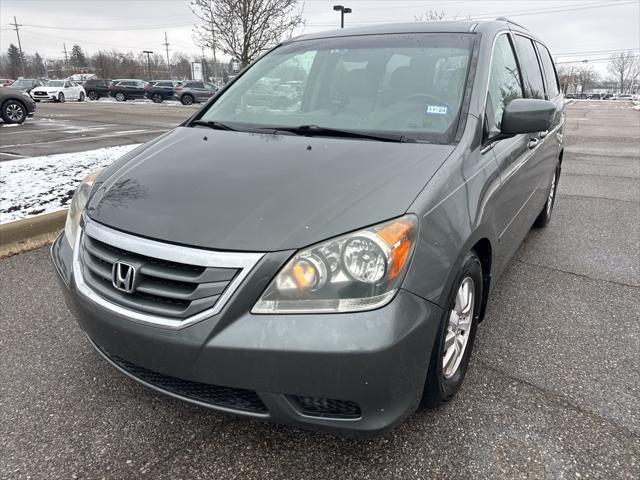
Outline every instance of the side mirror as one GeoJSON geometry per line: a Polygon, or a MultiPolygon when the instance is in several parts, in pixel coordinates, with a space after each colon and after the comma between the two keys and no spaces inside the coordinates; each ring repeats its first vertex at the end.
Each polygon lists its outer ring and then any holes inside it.
{"type": "Polygon", "coordinates": [[[515,99],[508,103],[503,112],[501,126],[501,133],[504,135],[512,135],[539,132],[549,130],[555,115],[556,109],[553,103],[547,100],[535,99],[515,99]]]}

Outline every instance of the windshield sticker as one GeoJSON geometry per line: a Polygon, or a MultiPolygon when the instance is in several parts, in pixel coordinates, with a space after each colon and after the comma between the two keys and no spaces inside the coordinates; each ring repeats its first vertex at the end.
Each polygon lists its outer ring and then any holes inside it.
{"type": "Polygon", "coordinates": [[[431,114],[446,115],[448,110],[447,106],[437,105],[428,105],[427,108],[426,112],[427,114],[431,114]]]}

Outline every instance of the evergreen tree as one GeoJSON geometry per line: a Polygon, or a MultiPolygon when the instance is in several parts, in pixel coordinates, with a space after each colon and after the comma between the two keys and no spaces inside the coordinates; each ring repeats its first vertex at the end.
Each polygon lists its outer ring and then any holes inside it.
{"type": "Polygon", "coordinates": [[[38,52],[36,52],[33,58],[33,64],[34,76],[37,77],[45,77],[48,75],[47,74],[44,63],[42,58],[38,52]]]}
{"type": "Polygon", "coordinates": [[[14,79],[18,78],[22,74],[21,58],[20,53],[17,47],[13,43],[12,42],[7,50],[7,54],[9,63],[9,70],[10,76],[14,79]]]}
{"type": "Polygon", "coordinates": [[[71,66],[78,67],[84,67],[88,65],[86,57],[83,51],[79,45],[73,45],[70,56],[70,62],[71,66]]]}

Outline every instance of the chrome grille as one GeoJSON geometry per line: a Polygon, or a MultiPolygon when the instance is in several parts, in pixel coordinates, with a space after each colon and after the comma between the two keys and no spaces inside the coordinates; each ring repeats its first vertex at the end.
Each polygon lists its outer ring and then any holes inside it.
{"type": "Polygon", "coordinates": [[[99,224],[87,218],[82,233],[78,237],[74,254],[74,273],[79,291],[104,306],[132,319],[174,328],[179,328],[219,312],[238,285],[263,254],[231,252],[216,252],[162,243],[119,232],[99,224]],[[136,278],[134,292],[127,293],[113,286],[113,268],[117,261],[135,266],[136,278]]]}
{"type": "Polygon", "coordinates": [[[93,289],[101,295],[114,302],[131,309],[153,314],[183,319],[196,314],[214,305],[238,271],[234,269],[196,266],[165,261],[137,254],[107,244],[85,234],[83,241],[81,256],[85,281],[93,289]],[[123,261],[137,266],[139,278],[135,291],[130,294],[121,292],[112,285],[112,266],[119,261],[123,261]]]}

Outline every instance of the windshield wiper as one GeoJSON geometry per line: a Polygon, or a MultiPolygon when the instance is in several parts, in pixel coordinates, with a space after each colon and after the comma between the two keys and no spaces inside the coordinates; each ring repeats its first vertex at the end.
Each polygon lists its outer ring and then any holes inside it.
{"type": "Polygon", "coordinates": [[[190,125],[206,126],[213,129],[222,130],[233,131],[237,131],[236,129],[230,126],[223,123],[217,121],[213,121],[195,120],[190,125]]]}
{"type": "Polygon", "coordinates": [[[298,135],[313,136],[324,136],[344,138],[365,139],[380,141],[391,142],[416,143],[416,139],[399,134],[373,133],[323,127],[316,125],[303,125],[296,127],[274,127],[276,131],[284,131],[293,133],[298,135]]]}

